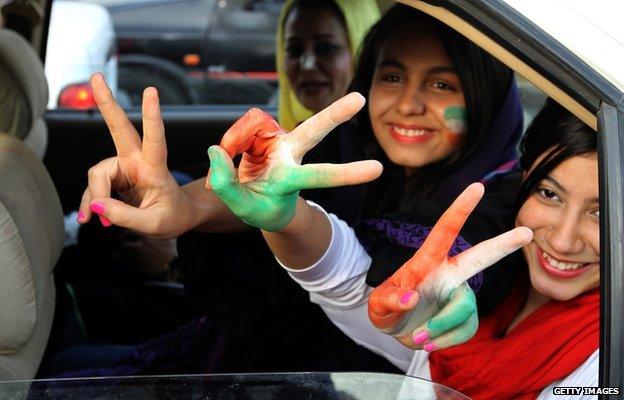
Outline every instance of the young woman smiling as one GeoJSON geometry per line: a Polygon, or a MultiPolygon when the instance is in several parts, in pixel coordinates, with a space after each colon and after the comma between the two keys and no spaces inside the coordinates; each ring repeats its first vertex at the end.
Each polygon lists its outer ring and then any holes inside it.
{"type": "MultiPolygon", "coordinates": [[[[294,216],[285,226],[265,228],[263,233],[273,252],[295,280],[311,293],[311,300],[321,305],[332,321],[357,342],[382,354],[409,374],[447,385],[473,398],[554,399],[552,386],[597,386],[599,331],[599,238],[598,179],[595,132],[553,102],[549,102],[530,127],[522,143],[523,155],[521,160],[524,178],[518,201],[515,229],[479,244],[455,256],[448,255],[457,235],[483,195],[482,184],[470,185],[442,216],[414,256],[374,290],[365,284],[366,274],[374,261],[351,229],[334,215],[324,213],[319,207],[301,200],[293,200],[294,216]],[[474,300],[462,281],[521,247],[523,251],[504,261],[506,269],[516,278],[501,302],[492,305],[492,311],[474,320],[474,300]]],[[[250,194],[250,184],[237,182],[230,160],[217,146],[210,149],[212,187],[237,215],[260,227],[268,226],[270,213],[261,214],[265,198],[292,191],[293,183],[284,178],[285,164],[277,162],[267,171],[268,180],[250,194]],[[254,202],[238,201],[245,192],[254,198],[254,202]],[[247,214],[253,202],[256,211],[247,214]]],[[[370,161],[356,167],[348,166],[323,167],[309,164],[306,170],[325,174],[320,178],[297,173],[306,185],[334,185],[344,179],[349,183],[369,179],[381,170],[370,161]]],[[[343,108],[363,106],[357,96],[351,95],[343,100],[343,108]]]]}
{"type": "MultiPolygon", "coordinates": [[[[362,97],[352,93],[300,126],[291,134],[257,134],[256,130],[226,133],[222,141],[224,148],[215,145],[209,149],[211,164],[210,186],[241,220],[266,231],[265,237],[283,264],[294,269],[307,267],[323,256],[330,243],[332,230],[325,217],[316,207],[296,198],[300,190],[357,183],[381,173],[380,179],[364,187],[334,189],[322,205],[351,224],[359,223],[360,239],[366,246],[372,259],[367,283],[374,287],[396,270],[423,241],[433,224],[457,194],[472,181],[480,180],[488,186],[487,197],[473,214],[452,249],[456,253],[503,231],[512,224],[515,193],[520,183],[519,174],[512,173],[517,160],[515,149],[522,125],[520,108],[511,71],[474,45],[441,23],[406,6],[395,6],[374,26],[364,42],[353,85],[368,98],[368,105],[353,118],[353,125],[342,125],[338,130],[340,156],[337,161],[353,161],[368,157],[380,160],[384,172],[368,162],[343,167],[334,165],[299,165],[304,155],[317,144],[327,132],[319,127],[335,126],[363,107],[362,97]],[[238,172],[233,171],[230,157],[237,152],[245,153],[238,172]],[[305,232],[303,236],[288,234],[292,231],[305,232]]],[[[485,313],[501,300],[514,277],[500,264],[471,279],[485,313]]],[[[451,327],[451,334],[435,343],[439,348],[451,345],[474,333],[477,318],[474,294],[466,284],[453,293],[451,304],[470,311],[460,325],[451,327]]],[[[431,320],[423,330],[404,333],[402,340],[419,349],[426,342],[449,333],[442,320],[431,320]]],[[[394,359],[397,366],[408,367],[394,359]]]]}
{"type": "MultiPolygon", "coordinates": [[[[514,196],[520,177],[513,172],[517,160],[515,150],[522,126],[522,114],[511,71],[485,52],[438,21],[406,6],[395,6],[367,35],[356,70],[353,87],[369,98],[369,106],[336,133],[335,160],[328,156],[323,162],[357,161],[367,157],[379,159],[385,168],[381,178],[368,186],[333,190],[322,205],[345,220],[362,227],[361,239],[367,244],[373,258],[368,283],[373,286],[379,284],[406,260],[422,243],[432,225],[450,203],[470,182],[481,180],[488,186],[486,197],[473,214],[455,244],[455,253],[502,231],[511,223],[514,196]]],[[[283,229],[295,215],[295,204],[308,216],[318,212],[297,199],[298,190],[365,182],[378,174],[370,163],[352,164],[347,175],[341,175],[341,167],[295,168],[305,153],[321,140],[319,134],[352,116],[363,105],[352,95],[300,125],[289,134],[270,132],[269,141],[277,156],[261,151],[260,166],[246,155],[255,154],[253,149],[247,149],[237,177],[228,176],[227,160],[232,156],[213,146],[210,151],[214,191],[196,190],[198,185],[182,190],[171,180],[166,164],[166,143],[155,90],[147,88],[144,98],[144,143],[140,140],[98,75],[92,81],[96,99],[109,125],[119,156],[104,161],[92,169],[82,203],[80,222],[86,223],[94,212],[116,224],[161,237],[170,237],[202,224],[209,229],[239,229],[242,224],[219,203],[214,203],[215,193],[228,198],[237,215],[249,224],[271,230],[283,229]],[[271,186],[270,171],[281,162],[287,163],[286,171],[300,171],[291,176],[284,193],[267,195],[262,188],[271,186]],[[245,178],[245,193],[236,183],[248,166],[263,174],[245,178]],[[112,190],[120,191],[128,205],[109,197],[112,190]]],[[[288,257],[279,260],[292,267],[307,265],[320,257],[330,240],[329,224],[309,224],[307,238],[320,246],[308,242],[287,244],[288,257]]],[[[479,305],[496,304],[513,278],[498,265],[472,279],[470,283],[478,291],[479,305]]],[[[458,331],[473,333],[476,317],[475,296],[466,284],[454,293],[451,304],[468,304],[471,312],[458,331]]],[[[229,151],[259,131],[240,132],[235,129],[225,134],[222,143],[229,143],[229,151]]],[[[443,324],[437,327],[434,320],[426,329],[430,340],[445,333],[443,324]]],[[[265,274],[257,269],[254,276],[265,280],[265,274]]],[[[393,360],[399,367],[407,368],[403,361],[393,360]]],[[[415,347],[422,347],[423,342],[412,342],[415,347]]],[[[197,262],[211,262],[208,257],[197,262]]],[[[280,293],[278,286],[270,293],[280,293]]],[[[273,288],[274,280],[266,283],[273,288]]]]}
{"type": "MultiPolygon", "coordinates": [[[[502,303],[490,314],[480,319],[480,326],[473,338],[461,345],[429,354],[415,353],[408,373],[423,376],[430,374],[434,381],[450,386],[476,399],[506,398],[525,399],[554,399],[552,386],[594,386],[598,385],[599,295],[598,289],[600,278],[598,167],[596,149],[596,133],[554,102],[550,100],[531,125],[522,143],[522,165],[524,180],[518,199],[518,209],[515,225],[527,227],[533,231],[533,239],[522,248],[522,252],[507,260],[507,268],[518,270],[518,279],[502,303]]],[[[422,256],[417,255],[373,292],[369,299],[369,314],[374,325],[380,327],[389,314],[400,320],[410,313],[412,298],[408,307],[389,298],[389,293],[410,293],[412,288],[396,285],[423,271],[422,256]]],[[[485,253],[479,260],[485,262],[485,253]]]]}

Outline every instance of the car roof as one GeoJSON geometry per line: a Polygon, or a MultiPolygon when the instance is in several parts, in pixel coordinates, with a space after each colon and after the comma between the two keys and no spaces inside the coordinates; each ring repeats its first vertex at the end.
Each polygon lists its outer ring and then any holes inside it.
{"type": "Polygon", "coordinates": [[[622,20],[624,13],[624,2],[616,0],[502,0],[559,42],[620,90],[624,91],[624,24],[622,20]]]}

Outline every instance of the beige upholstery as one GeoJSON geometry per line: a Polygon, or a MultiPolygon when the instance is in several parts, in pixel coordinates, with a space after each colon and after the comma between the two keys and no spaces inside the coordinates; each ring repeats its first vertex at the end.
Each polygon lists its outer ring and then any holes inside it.
{"type": "MultiPolygon", "coordinates": [[[[47,144],[47,130],[43,118],[48,98],[48,88],[41,61],[28,42],[22,36],[8,29],[0,29],[0,70],[5,71],[0,76],[0,118],[7,118],[7,113],[3,113],[2,107],[7,107],[6,98],[20,97],[25,98],[30,118],[26,131],[8,132],[20,139],[30,147],[41,160],[43,158],[47,144]],[[16,94],[2,93],[9,90],[20,92],[16,94]],[[3,82],[6,78],[11,82],[3,82]]],[[[8,106],[14,106],[11,102],[8,106]]]]}
{"type": "Polygon", "coordinates": [[[52,272],[62,249],[64,234],[62,210],[58,196],[51,179],[41,161],[47,144],[47,130],[42,117],[47,103],[48,91],[41,62],[28,43],[20,35],[5,29],[0,29],[0,127],[10,134],[0,134],[0,380],[30,379],[35,376],[45,349],[50,332],[54,314],[55,292],[52,272]]]}
{"type": "Polygon", "coordinates": [[[34,377],[45,348],[53,319],[55,297],[52,272],[62,250],[64,234],[62,210],[58,196],[50,177],[38,157],[19,140],[2,134],[0,138],[0,364],[0,380],[27,379],[34,377]]]}

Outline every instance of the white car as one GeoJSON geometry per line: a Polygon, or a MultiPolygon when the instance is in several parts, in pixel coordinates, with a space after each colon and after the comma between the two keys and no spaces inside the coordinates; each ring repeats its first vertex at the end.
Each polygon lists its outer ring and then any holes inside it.
{"type": "Polygon", "coordinates": [[[116,93],[117,83],[117,68],[116,39],[112,20],[106,8],[101,5],[70,0],[58,0],[53,2],[47,44],[45,71],[49,86],[49,109],[62,108],[85,109],[96,107],[88,82],[90,76],[96,72],[103,72],[112,90],[116,93]]]}

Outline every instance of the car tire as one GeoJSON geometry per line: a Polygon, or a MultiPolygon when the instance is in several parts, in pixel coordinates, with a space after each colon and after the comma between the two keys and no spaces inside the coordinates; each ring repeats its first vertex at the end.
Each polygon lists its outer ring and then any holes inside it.
{"type": "Polygon", "coordinates": [[[118,83],[119,89],[128,95],[133,106],[141,105],[143,89],[151,85],[158,89],[160,103],[164,105],[188,105],[197,103],[197,95],[187,82],[186,71],[181,67],[168,60],[149,55],[135,54],[129,54],[119,56],[119,70],[118,83]]]}

